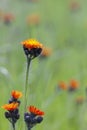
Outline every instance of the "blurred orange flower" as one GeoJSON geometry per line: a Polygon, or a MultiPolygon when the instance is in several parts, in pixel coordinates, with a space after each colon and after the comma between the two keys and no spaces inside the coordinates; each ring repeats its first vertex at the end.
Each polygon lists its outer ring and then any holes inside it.
{"type": "Polygon", "coordinates": [[[76,80],[72,80],[70,81],[69,90],[73,91],[71,90],[76,90],[79,86],[79,84],[76,80]]]}
{"type": "Polygon", "coordinates": [[[59,88],[65,90],[67,90],[67,86],[62,80],[58,85],[59,88]]]}
{"type": "Polygon", "coordinates": [[[3,106],[1,107],[9,111],[13,111],[13,110],[17,109],[18,105],[18,103],[9,103],[11,104],[6,104],[3,106]]]}
{"type": "Polygon", "coordinates": [[[44,116],[44,112],[38,109],[34,106],[29,106],[31,107],[28,107],[29,112],[31,112],[33,114],[42,116],[43,114],[44,116]]]}
{"type": "Polygon", "coordinates": [[[20,98],[21,96],[22,98],[22,93],[18,91],[13,90],[11,93],[12,97],[16,99],[20,98]]]}
{"type": "Polygon", "coordinates": [[[52,49],[47,47],[43,47],[41,55],[41,57],[47,57],[51,55],[52,51],[52,49]]]}

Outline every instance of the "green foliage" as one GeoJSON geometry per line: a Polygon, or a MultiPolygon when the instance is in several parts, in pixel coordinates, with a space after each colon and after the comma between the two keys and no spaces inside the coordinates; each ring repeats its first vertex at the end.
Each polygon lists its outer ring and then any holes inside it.
{"type": "MultiPolygon", "coordinates": [[[[10,92],[13,90],[19,90],[23,92],[24,88],[25,81],[26,65],[26,58],[23,51],[22,46],[20,43],[23,40],[30,38],[34,38],[36,39],[46,46],[52,48],[52,54],[47,58],[42,59],[38,58],[32,61],[30,68],[30,72],[29,83],[30,87],[29,92],[28,105],[34,105],[40,108],[45,112],[44,121],[39,125],[32,129],[39,130],[80,130],[87,129],[87,113],[86,108],[87,106],[87,102],[78,106],[76,105],[75,100],[76,102],[76,97],[80,95],[85,96],[85,89],[87,85],[86,76],[87,78],[87,63],[86,59],[87,53],[87,43],[86,45],[87,39],[87,17],[86,13],[87,9],[86,5],[87,1],[81,1],[81,0],[77,2],[81,8],[76,10],[72,10],[70,5],[70,1],[66,0],[38,0],[38,2],[29,2],[29,0],[8,0],[6,1],[0,0],[0,8],[3,14],[8,13],[12,13],[15,18],[9,25],[5,24],[0,18],[0,100],[0,105],[7,103],[10,96],[10,92]],[[77,91],[72,93],[62,90],[61,91],[57,90],[58,82],[63,81],[69,85],[70,79],[75,79],[79,81],[80,87],[77,91]],[[30,27],[29,26],[26,21],[28,16],[33,13],[35,14],[39,14],[40,18],[40,22],[38,26],[34,26],[30,27]]],[[[0,109],[0,130],[10,129],[8,121],[4,118],[4,110],[0,109]]],[[[21,119],[17,123],[17,130],[22,130],[23,124],[23,112],[23,102],[20,106],[21,114],[21,119]]],[[[21,103],[23,100],[21,98],[21,103]]]]}

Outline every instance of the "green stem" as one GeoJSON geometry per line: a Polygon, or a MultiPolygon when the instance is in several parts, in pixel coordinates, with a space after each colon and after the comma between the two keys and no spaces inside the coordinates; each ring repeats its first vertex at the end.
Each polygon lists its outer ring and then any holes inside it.
{"type": "Polygon", "coordinates": [[[24,106],[24,111],[26,112],[27,99],[27,95],[28,83],[29,71],[31,59],[30,57],[27,57],[27,67],[26,74],[25,87],[24,97],[24,101],[25,105],[24,106]]]}
{"type": "Polygon", "coordinates": [[[13,130],[15,130],[15,123],[12,123],[13,130]]]}
{"type": "Polygon", "coordinates": [[[28,130],[31,130],[30,126],[29,128],[28,126],[28,130]]]}

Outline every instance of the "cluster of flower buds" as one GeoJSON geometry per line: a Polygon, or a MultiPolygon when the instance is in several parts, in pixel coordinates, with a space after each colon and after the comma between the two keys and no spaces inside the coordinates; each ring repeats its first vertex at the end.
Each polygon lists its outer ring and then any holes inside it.
{"type": "Polygon", "coordinates": [[[30,130],[31,128],[37,124],[42,122],[43,118],[42,116],[44,115],[44,112],[43,112],[35,107],[33,106],[29,106],[31,107],[28,107],[29,112],[26,112],[24,115],[24,120],[28,129],[30,130]]]}
{"type": "Polygon", "coordinates": [[[22,93],[18,91],[12,91],[11,95],[11,99],[9,100],[9,104],[5,104],[5,105],[1,107],[7,110],[5,113],[5,117],[11,122],[13,127],[15,127],[15,124],[20,117],[19,110],[18,108],[20,104],[20,101],[18,100],[22,95],[22,93]]]}

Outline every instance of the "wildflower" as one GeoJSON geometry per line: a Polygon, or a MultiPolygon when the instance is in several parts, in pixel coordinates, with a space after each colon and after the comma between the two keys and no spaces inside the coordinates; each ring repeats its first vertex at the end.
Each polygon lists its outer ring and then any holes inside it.
{"type": "Polygon", "coordinates": [[[22,98],[22,93],[18,91],[13,90],[11,93],[11,97],[9,101],[9,103],[16,102],[18,102],[20,105],[20,101],[18,100],[21,96],[22,98]]]}
{"type": "Polygon", "coordinates": [[[69,91],[73,91],[77,89],[79,87],[79,83],[75,80],[71,80],[70,83],[69,87],[69,91]]]}
{"type": "Polygon", "coordinates": [[[40,57],[44,58],[50,56],[52,52],[52,49],[51,48],[43,47],[42,52],[40,57]]]}
{"type": "Polygon", "coordinates": [[[26,40],[20,43],[23,45],[24,51],[27,57],[31,59],[33,59],[38,56],[39,56],[42,50],[42,44],[37,41],[33,39],[30,39],[26,40]]]}
{"type": "Polygon", "coordinates": [[[67,88],[66,84],[65,84],[63,81],[59,83],[58,86],[59,89],[66,90],[67,88]]]}
{"type": "Polygon", "coordinates": [[[42,122],[43,118],[42,116],[44,115],[44,112],[38,109],[34,106],[29,106],[31,107],[28,107],[29,114],[28,112],[24,114],[24,119],[28,129],[30,129],[37,124],[42,122]]]}
{"type": "Polygon", "coordinates": [[[21,97],[22,95],[22,93],[18,91],[13,90],[11,94],[13,98],[17,99],[21,97]]]}
{"type": "Polygon", "coordinates": [[[31,113],[36,115],[40,115],[40,116],[44,115],[44,112],[43,112],[35,107],[33,106],[31,106],[28,108],[31,113]]]}
{"type": "Polygon", "coordinates": [[[20,117],[18,107],[18,103],[9,103],[11,104],[7,104],[1,107],[8,111],[5,112],[5,117],[9,120],[13,127],[14,130],[15,128],[15,124],[20,117]]]}
{"type": "Polygon", "coordinates": [[[1,107],[8,111],[5,112],[5,117],[9,120],[12,125],[13,129],[15,130],[15,124],[20,117],[19,113],[19,109],[18,109],[20,102],[18,99],[19,98],[22,96],[22,93],[17,91],[12,91],[11,96],[12,96],[10,100],[9,99],[9,104],[5,104],[5,105],[1,107]]]}
{"type": "Polygon", "coordinates": [[[1,107],[9,111],[13,111],[18,107],[18,103],[9,103],[11,104],[7,104],[1,107]]]}

